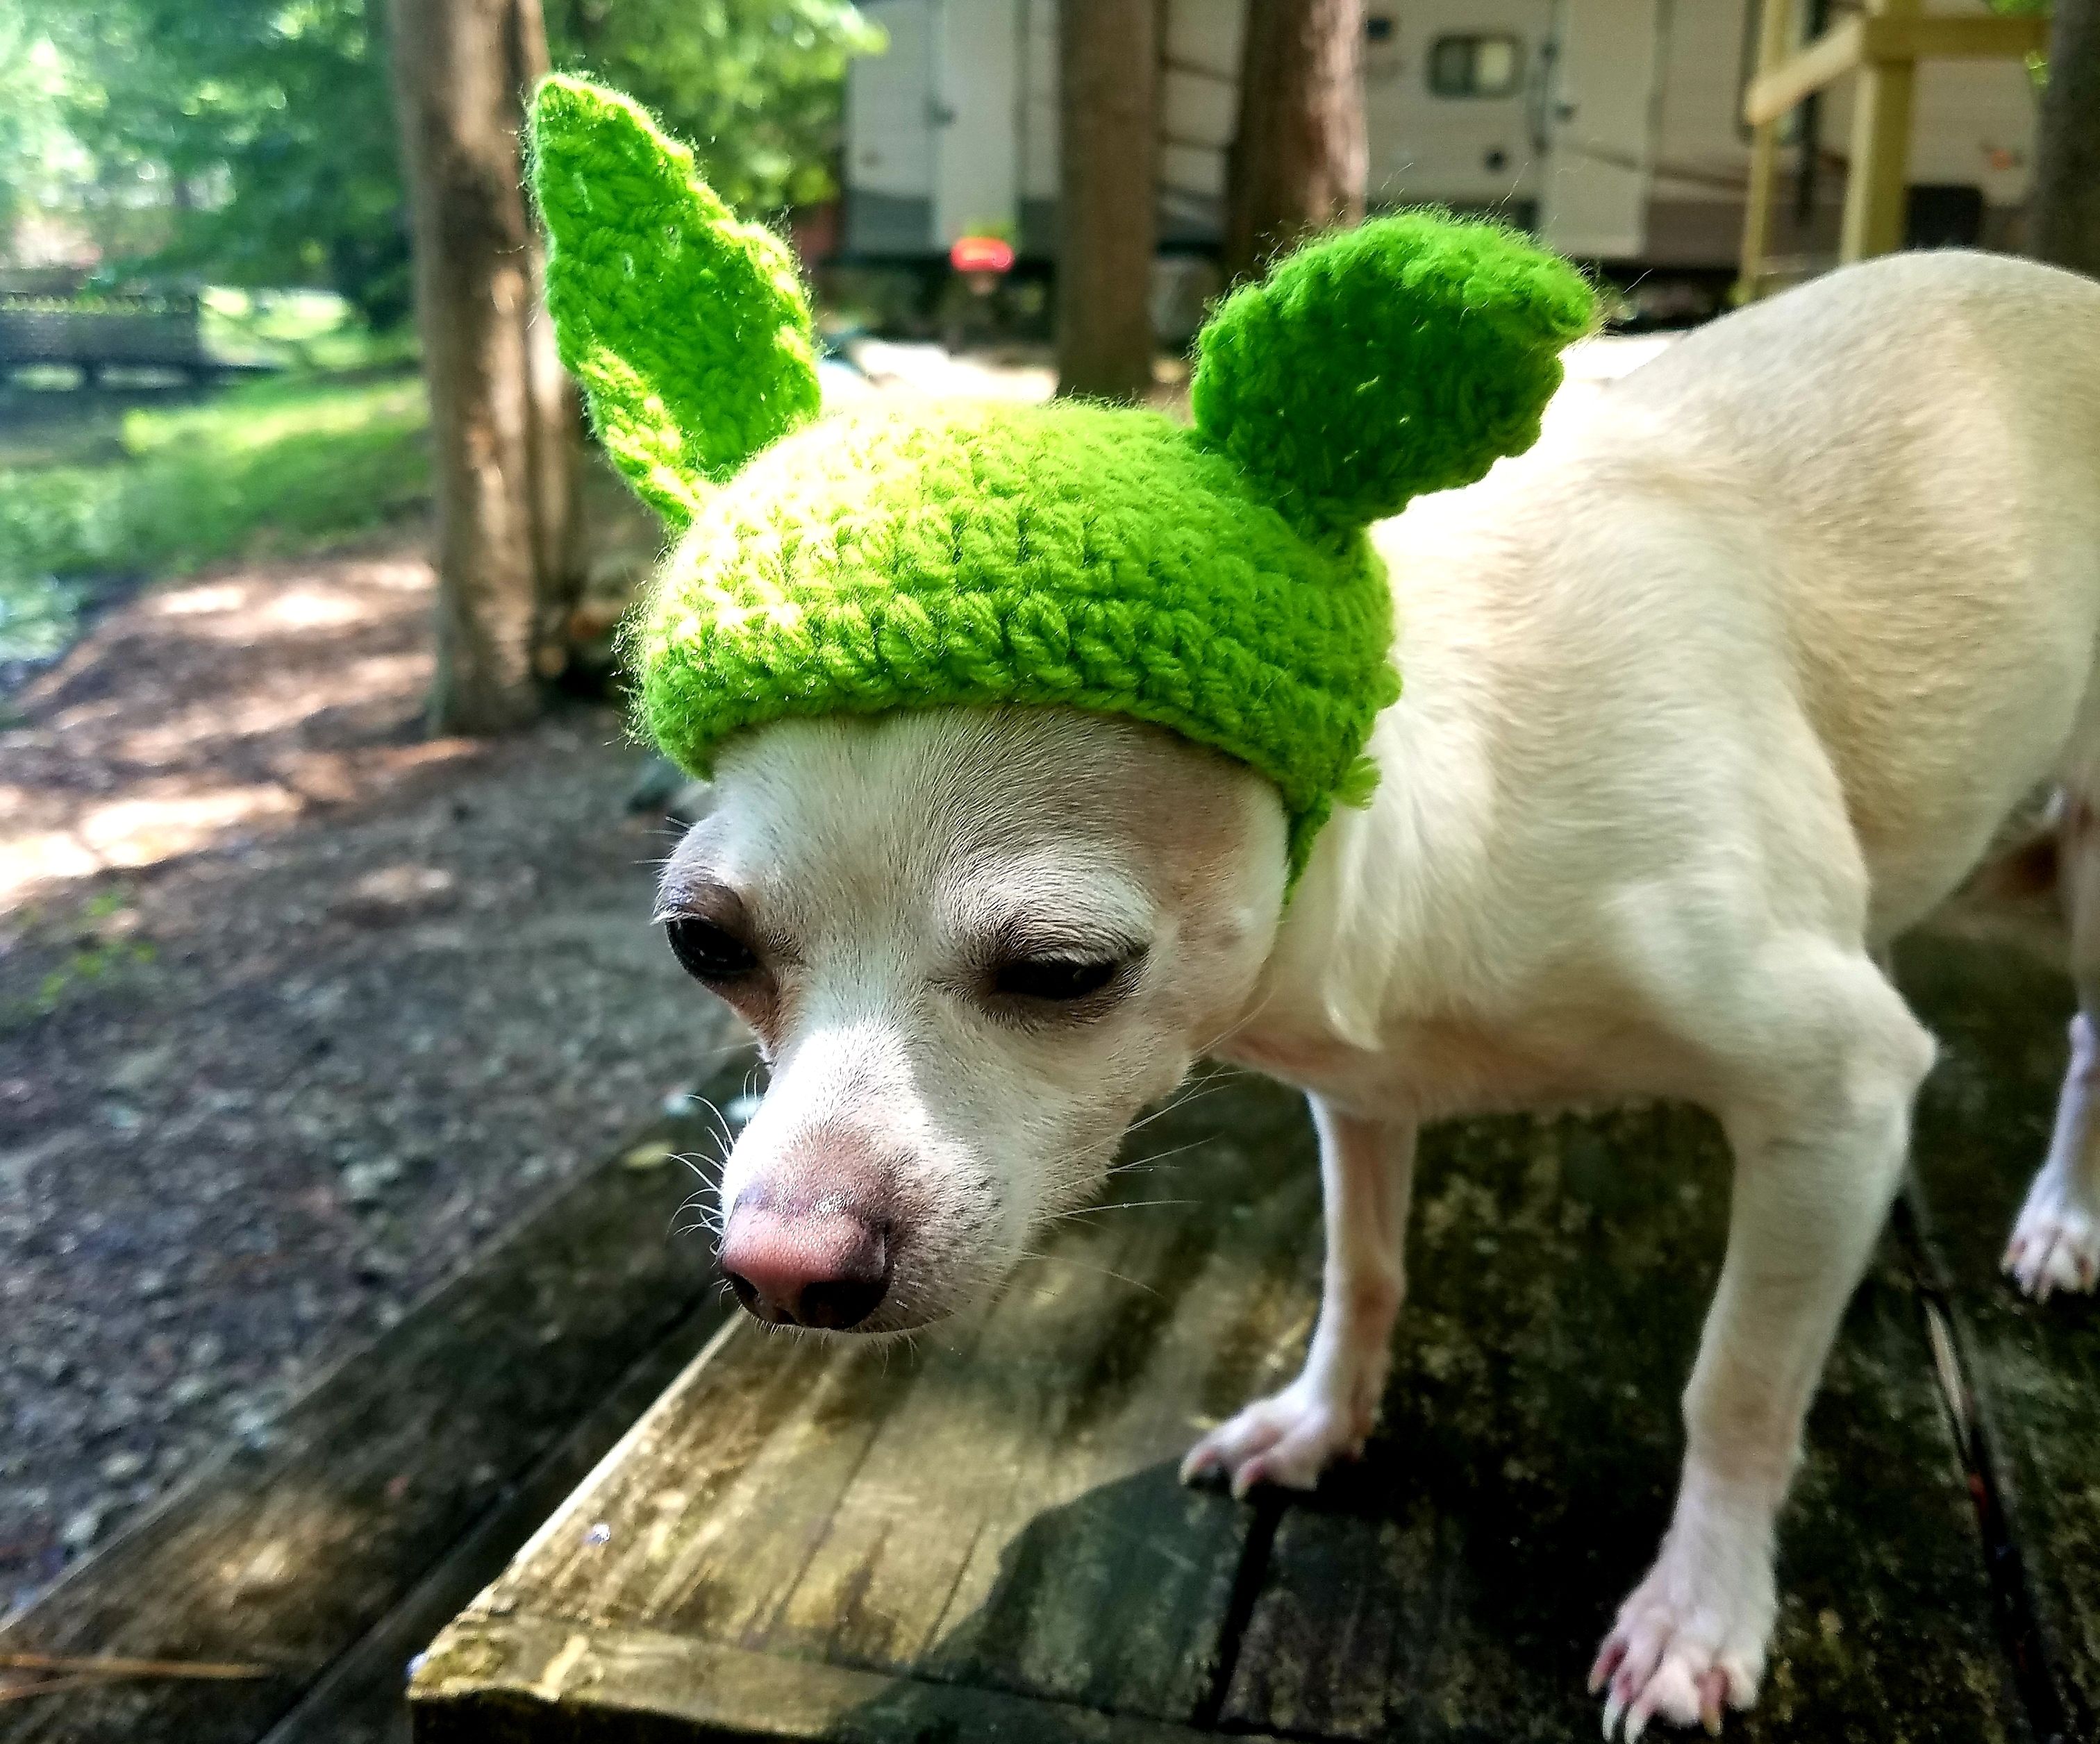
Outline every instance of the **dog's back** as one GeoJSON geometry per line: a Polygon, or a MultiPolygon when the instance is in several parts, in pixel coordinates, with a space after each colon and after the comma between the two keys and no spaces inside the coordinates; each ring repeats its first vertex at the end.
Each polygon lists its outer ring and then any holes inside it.
{"type": "Polygon", "coordinates": [[[1986,850],[1993,830],[2041,776],[2069,772],[2100,752],[2091,681],[2100,624],[2100,284],[2006,256],[1949,252],[1896,255],[1839,271],[1696,333],[1609,390],[1560,464],[1609,446],[1651,473],[1651,487],[1735,497],[1751,517],[1754,581],[1773,588],[1800,700],[1836,771],[1873,884],[1877,932],[1893,934],[1938,903],[1986,850]]]}

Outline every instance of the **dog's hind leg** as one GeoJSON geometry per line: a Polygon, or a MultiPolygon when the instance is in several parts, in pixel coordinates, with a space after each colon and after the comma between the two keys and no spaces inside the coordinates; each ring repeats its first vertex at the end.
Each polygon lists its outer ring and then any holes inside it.
{"type": "Polygon", "coordinates": [[[1184,1481],[1221,1473],[1240,1495],[1259,1482],[1310,1490],[1333,1459],[1359,1454],[1374,1423],[1389,1366],[1391,1336],[1404,1291],[1404,1247],[1415,1154],[1416,1128],[1411,1121],[1371,1121],[1347,1113],[1316,1097],[1310,1099],[1321,1141],[1326,1249],[1321,1306],[1306,1363],[1298,1377],[1279,1393],[1251,1404],[1202,1439],[1181,1468],[1184,1481]]]}
{"type": "Polygon", "coordinates": [[[2082,782],[2062,801],[2057,860],[2058,885],[2070,933],[2070,966],[2080,1006],[2070,1026],[2070,1060],[2058,1103],[2049,1149],[2015,1224],[2003,1263],[2028,1294],[2044,1300],[2055,1290],[2089,1291],[2100,1276],[2100,821],[2091,785],[2082,782]]]}

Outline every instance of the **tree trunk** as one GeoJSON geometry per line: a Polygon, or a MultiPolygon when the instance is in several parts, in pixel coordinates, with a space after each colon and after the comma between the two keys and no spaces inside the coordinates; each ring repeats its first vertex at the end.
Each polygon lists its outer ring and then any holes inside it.
{"type": "Polygon", "coordinates": [[[1155,183],[1160,11],[1152,0],[1062,0],[1060,14],[1061,159],[1057,327],[1060,393],[1122,399],[1139,399],[1150,385],[1154,346],[1149,297],[1157,232],[1155,183]]]}
{"type": "Polygon", "coordinates": [[[573,562],[570,555],[576,410],[570,389],[560,381],[540,305],[540,251],[522,195],[523,96],[548,59],[537,0],[395,0],[391,15],[394,75],[411,196],[417,303],[430,405],[439,520],[437,668],[429,713],[435,732],[500,732],[538,713],[549,622],[573,562]]]}
{"type": "Polygon", "coordinates": [[[2055,0],[2038,129],[2036,172],[2030,203],[2030,253],[2036,257],[2100,278],[2100,0],[2055,0]]]}
{"type": "MultiPolygon", "coordinates": [[[[536,618],[536,668],[541,678],[557,678],[568,664],[568,619],[583,593],[586,562],[580,491],[584,424],[580,399],[575,384],[559,363],[552,321],[545,312],[545,240],[536,224],[527,222],[530,293],[524,311],[530,412],[531,482],[536,618]]],[[[511,63],[521,110],[551,66],[540,0],[511,0],[511,63]]]]}
{"type": "Polygon", "coordinates": [[[1229,159],[1226,226],[1222,263],[1229,282],[1258,275],[1268,260],[1308,233],[1362,217],[1368,159],[1364,112],[1361,46],[1365,29],[1363,0],[1249,0],[1241,73],[1238,129],[1229,159]]]}

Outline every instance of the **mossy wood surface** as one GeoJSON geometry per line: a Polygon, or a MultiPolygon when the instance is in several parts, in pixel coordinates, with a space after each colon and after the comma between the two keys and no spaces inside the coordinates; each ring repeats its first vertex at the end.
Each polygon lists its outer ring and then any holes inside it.
{"type": "MultiPolygon", "coordinates": [[[[1430,1138],[1410,1252],[1414,1282],[1383,1425],[1366,1459],[1311,1497],[1248,1503],[1177,1486],[1173,1467],[1200,1429],[1295,1365],[1317,1301],[1317,1181],[1310,1128],[1295,1096],[1230,1075],[1136,1134],[1115,1205],[1061,1225],[980,1321],[883,1350],[728,1329],[492,1587],[439,1639],[411,1689],[418,1740],[1176,1739],[1197,1735],[1512,1742],[1593,1738],[1598,1714],[1580,1690],[1590,1654],[1665,1524],[1679,1443],[1676,1401],[1721,1255],[1727,1167],[1712,1123],[1683,1110],[1473,1123],[1430,1138]]],[[[2026,1744],[2035,1737],[1999,1614],[1960,1439],[1943,1403],[1909,1249],[1897,1233],[1848,1319],[1782,1541],[1785,1605],[1763,1706],[1733,1737],[1861,1744],[2026,1744]]]]}
{"type": "MultiPolygon", "coordinates": [[[[403,1733],[402,1667],[591,1468],[729,1312],[701,1242],[665,1239],[695,1182],[668,1158],[643,1169],[615,1157],[562,1187],[461,1275],[435,1291],[383,1337],[319,1380],[263,1436],[204,1468],[144,1519],[97,1552],[0,1632],[0,1651],[240,1663],[263,1674],[234,1682],[147,1678],[82,1684],[0,1705],[0,1740],[18,1744],[342,1744],[403,1733]]],[[[704,1121],[668,1126],[666,1143],[699,1153],[714,1144],[704,1121]]],[[[752,1063],[743,1051],[708,1088],[718,1103],[738,1094],[752,1063]]]]}
{"type": "Polygon", "coordinates": [[[2046,1147],[2067,1051],[2065,1029],[2075,1006],[2066,980],[1996,946],[1933,938],[1913,940],[1900,955],[1899,978],[1939,1037],[1942,1055],[1920,1105],[1914,1147],[1917,1228],[1929,1257],[1926,1279],[1943,1297],[1982,1451],[1979,1462],[1994,1511],[1993,1554],[2011,1602],[2011,1633],[2044,1726],[2068,1740],[2100,1739],[2100,1310],[2093,1297],[2058,1295],[2040,1306],[2024,1300],[1996,1271],[2012,1220],[2046,1147]]]}

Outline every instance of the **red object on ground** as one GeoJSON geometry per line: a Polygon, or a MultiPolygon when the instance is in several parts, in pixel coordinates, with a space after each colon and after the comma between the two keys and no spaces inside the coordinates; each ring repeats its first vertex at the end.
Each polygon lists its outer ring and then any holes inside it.
{"type": "Polygon", "coordinates": [[[1016,256],[1011,245],[996,236],[965,236],[957,239],[951,245],[949,256],[951,267],[957,272],[1003,274],[1011,270],[1016,256]]]}

